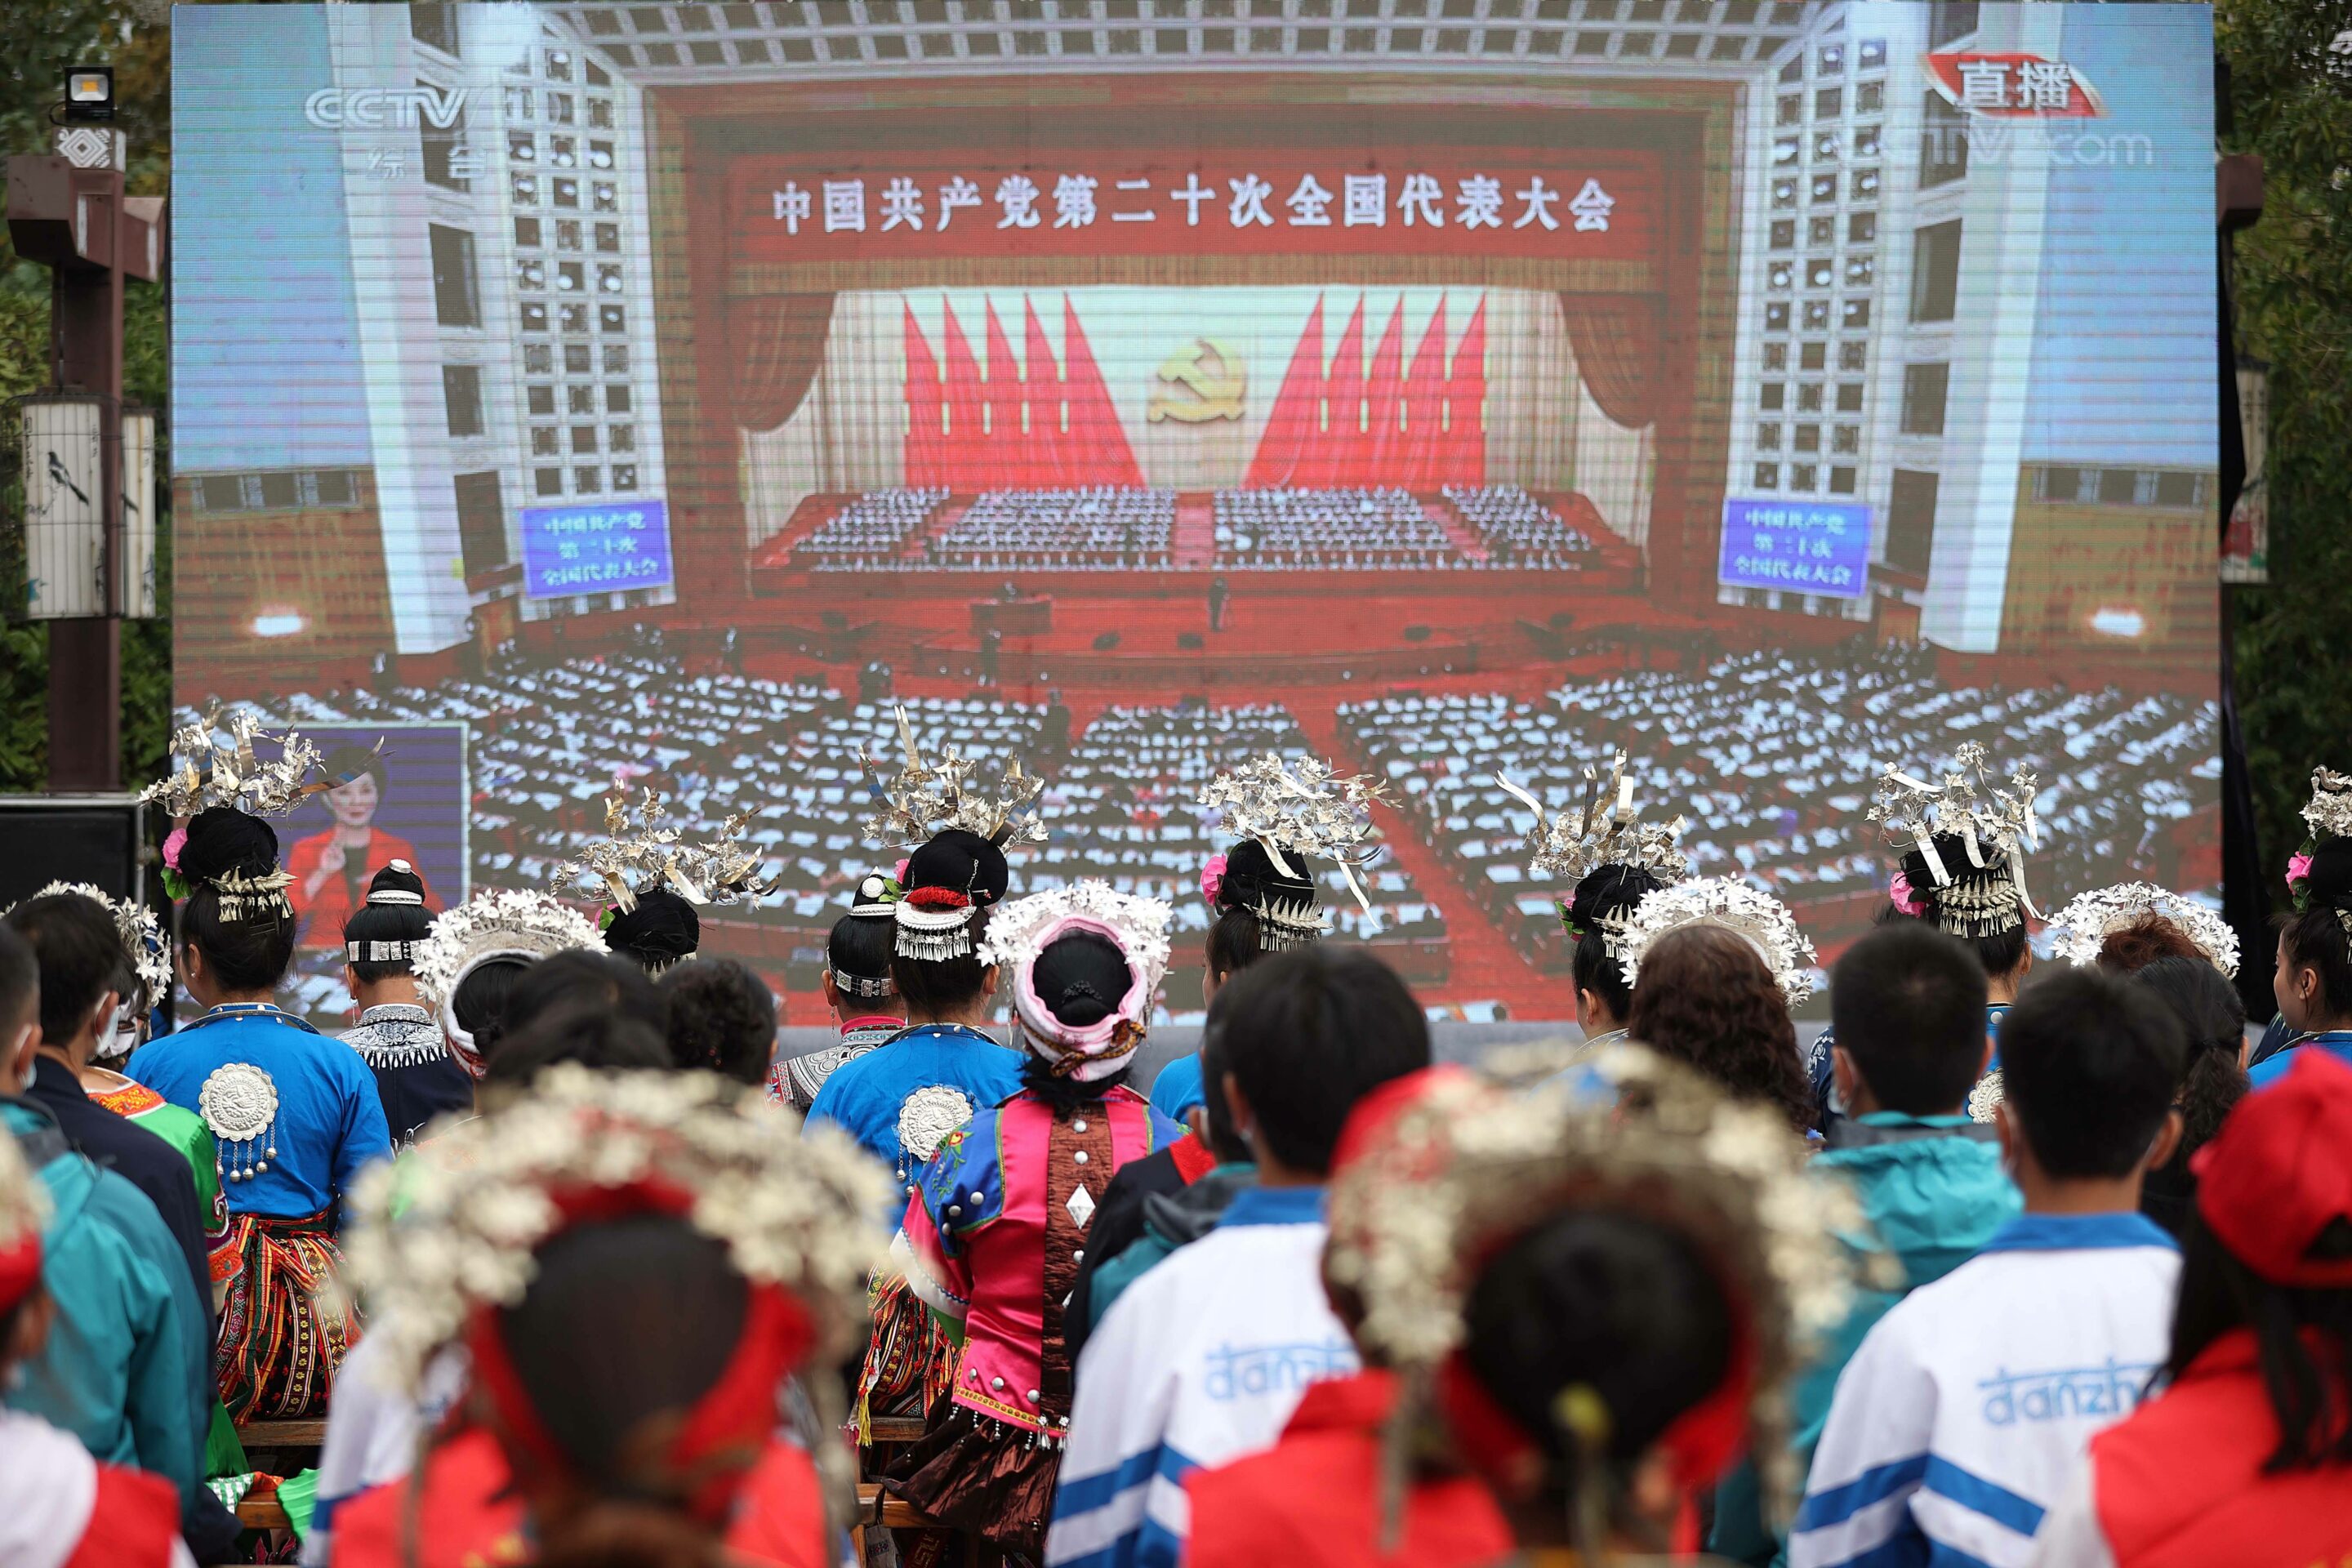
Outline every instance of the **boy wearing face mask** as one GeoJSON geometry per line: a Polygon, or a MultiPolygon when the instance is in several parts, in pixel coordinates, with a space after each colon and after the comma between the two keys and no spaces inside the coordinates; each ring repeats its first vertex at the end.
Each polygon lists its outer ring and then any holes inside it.
{"type": "Polygon", "coordinates": [[[6,923],[34,950],[40,974],[39,1040],[25,1097],[50,1112],[71,1148],[124,1177],[150,1200],[185,1257],[199,1298],[210,1303],[210,1285],[205,1218],[187,1161],[161,1139],[90,1100],[79,1076],[113,1033],[123,998],[114,988],[123,952],[113,917],[92,899],[76,893],[56,893],[29,900],[8,913],[6,923]]]}
{"type": "MultiPolygon", "coordinates": [[[[236,1541],[236,1524],[203,1484],[212,1404],[209,1311],[182,1248],[151,1201],[131,1181],[77,1149],[48,1106],[27,1095],[45,1078],[45,1023],[70,1042],[77,1016],[84,1032],[110,1026],[113,1008],[100,993],[79,1009],[45,1008],[39,960],[22,931],[35,925],[53,935],[68,927],[42,925],[36,899],[0,922],[0,1082],[20,1092],[0,1102],[0,1121],[47,1190],[52,1215],[43,1235],[42,1284],[56,1310],[47,1344],[26,1362],[5,1403],[71,1433],[101,1463],[133,1466],[162,1477],[180,1492],[182,1532],[200,1560],[221,1561],[236,1541]]],[[[115,1131],[133,1130],[82,1099],[83,1107],[115,1131]]],[[[177,1156],[151,1138],[184,1184],[188,1177],[177,1156]]],[[[58,1063],[66,1085],[79,1093],[69,1065],[58,1063]]],[[[112,921],[100,912],[110,943],[112,921]]]]}

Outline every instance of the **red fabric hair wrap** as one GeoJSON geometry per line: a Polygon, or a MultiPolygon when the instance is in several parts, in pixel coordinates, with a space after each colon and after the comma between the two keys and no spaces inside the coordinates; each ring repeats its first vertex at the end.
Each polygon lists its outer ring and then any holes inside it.
{"type": "MultiPolygon", "coordinates": [[[[659,1465],[653,1489],[682,1498],[691,1517],[715,1528],[724,1524],[746,1475],[758,1461],[777,1424],[777,1391],[787,1373],[804,1358],[814,1339],[814,1324],[806,1310],[792,1294],[772,1284],[751,1283],[741,1334],[727,1364],[710,1388],[686,1414],[659,1465]]],[[[576,1469],[539,1415],[509,1351],[495,1307],[478,1310],[467,1334],[476,1385],[489,1400],[499,1420],[501,1439],[518,1476],[534,1471],[576,1477],[576,1469]]],[[[643,1213],[685,1215],[692,1205],[689,1195],[665,1184],[649,1182],[621,1188],[596,1188],[553,1194],[564,1220],[558,1229],[643,1213]]]]}

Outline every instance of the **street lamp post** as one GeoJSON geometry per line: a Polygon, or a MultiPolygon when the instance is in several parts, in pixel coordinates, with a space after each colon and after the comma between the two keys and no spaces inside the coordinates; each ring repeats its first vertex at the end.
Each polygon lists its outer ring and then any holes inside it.
{"type": "MultiPolygon", "coordinates": [[[[52,792],[109,792],[120,787],[121,617],[146,608],[126,595],[126,579],[137,581],[137,566],[126,554],[122,422],[123,295],[126,277],[155,281],[163,273],[163,198],[125,196],[125,138],[110,125],[113,106],[110,71],[71,71],[53,153],[8,158],[6,222],[16,252],[52,269],[50,393],[95,398],[100,426],[94,473],[75,474],[70,453],[27,453],[44,479],[98,500],[96,563],[103,602],[91,605],[79,595],[65,595],[50,625],[48,774],[52,792]]],[[[27,500],[37,489],[34,467],[27,465],[27,500]]],[[[37,584],[30,613],[42,615],[37,584]]]]}

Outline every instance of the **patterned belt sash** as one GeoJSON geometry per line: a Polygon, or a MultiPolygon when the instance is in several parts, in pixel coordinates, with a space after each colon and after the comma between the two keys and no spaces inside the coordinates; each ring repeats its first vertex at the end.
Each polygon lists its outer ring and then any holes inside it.
{"type": "Polygon", "coordinates": [[[324,1413],[335,1369],[358,1336],[358,1325],[315,1298],[331,1282],[341,1256],[334,1237],[333,1210],[291,1220],[243,1213],[231,1215],[226,1231],[210,1256],[215,1287],[227,1286],[213,1354],[215,1375],[222,1401],[234,1420],[301,1418],[324,1413]]]}

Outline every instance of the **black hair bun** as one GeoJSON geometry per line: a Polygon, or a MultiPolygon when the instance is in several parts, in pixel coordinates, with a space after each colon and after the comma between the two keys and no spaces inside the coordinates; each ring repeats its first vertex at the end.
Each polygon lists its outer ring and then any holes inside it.
{"type": "Polygon", "coordinates": [[[1569,903],[1568,921],[1580,931],[1593,928],[1601,920],[1629,910],[1643,898],[1665,885],[1652,872],[1644,868],[1612,863],[1600,866],[1579,880],[1569,903]]]}
{"type": "Polygon", "coordinates": [[[902,883],[908,892],[925,888],[950,889],[968,895],[975,906],[985,907],[1000,902],[1009,889],[1009,867],[1002,849],[986,838],[964,829],[951,828],[940,833],[911,854],[902,883]]]}
{"type": "Polygon", "coordinates": [[[1031,973],[1037,994],[1060,1022],[1073,1028],[1084,1028],[1111,1015],[1135,981],[1123,952],[1109,939],[1094,931],[1077,931],[1057,939],[1040,951],[1031,973]]]}
{"type": "Polygon", "coordinates": [[[425,883],[406,859],[394,858],[372,877],[369,888],[369,897],[385,893],[411,894],[421,900],[425,892],[425,883]]]}
{"type": "Polygon", "coordinates": [[[2352,837],[2337,836],[2321,841],[2313,851],[2304,884],[2312,905],[2352,910],[2352,837]]]}
{"type": "Polygon", "coordinates": [[[649,970],[664,968],[698,952],[699,942],[700,919],[692,902],[667,888],[657,888],[638,893],[634,910],[617,912],[603,932],[607,948],[614,952],[633,959],[649,970]]]}
{"type": "Polygon", "coordinates": [[[1242,841],[1227,852],[1225,872],[1215,900],[1219,908],[1238,908],[1283,903],[1318,903],[1319,889],[1312,873],[1312,862],[1304,855],[1286,854],[1283,858],[1291,874],[1278,870],[1269,851],[1255,838],[1242,841]]]}
{"type": "Polygon", "coordinates": [[[277,836],[267,821],[230,806],[211,806],[191,818],[180,859],[180,872],[192,880],[215,880],[231,875],[263,876],[277,868],[279,847],[277,836]]]}

